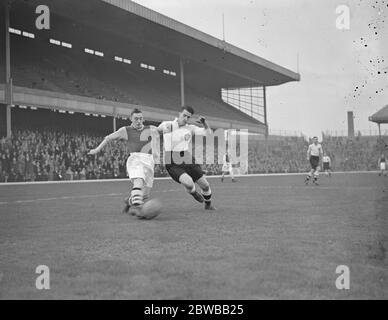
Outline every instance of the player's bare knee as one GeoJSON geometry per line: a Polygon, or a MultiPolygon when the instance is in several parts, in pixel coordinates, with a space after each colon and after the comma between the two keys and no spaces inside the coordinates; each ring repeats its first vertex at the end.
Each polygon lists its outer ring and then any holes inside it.
{"type": "Polygon", "coordinates": [[[184,174],[180,176],[179,180],[182,185],[187,189],[192,189],[194,187],[194,183],[192,179],[189,175],[185,174],[184,174]]]}
{"type": "Polygon", "coordinates": [[[210,190],[210,185],[207,180],[203,175],[201,178],[196,181],[196,182],[200,187],[202,190],[207,191],[209,188],[210,190]]]}
{"type": "Polygon", "coordinates": [[[203,191],[206,192],[210,190],[210,186],[208,182],[207,183],[207,180],[205,184],[201,184],[200,186],[203,191]]]}

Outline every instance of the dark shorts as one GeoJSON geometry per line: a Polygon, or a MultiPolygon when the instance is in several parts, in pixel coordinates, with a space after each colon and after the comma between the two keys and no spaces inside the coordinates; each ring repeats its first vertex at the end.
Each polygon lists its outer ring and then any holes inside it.
{"type": "Polygon", "coordinates": [[[310,156],[310,162],[312,169],[316,170],[317,166],[318,168],[319,162],[319,156],[310,156]]]}
{"type": "Polygon", "coordinates": [[[185,159],[188,157],[189,161],[181,163],[174,163],[173,159],[173,155],[165,153],[165,161],[167,160],[165,167],[167,171],[173,180],[180,183],[179,179],[182,174],[187,173],[193,180],[195,182],[201,178],[204,174],[200,165],[195,163],[195,159],[191,154],[187,153],[185,155],[185,159]]]}
{"type": "Polygon", "coordinates": [[[330,168],[329,162],[323,162],[323,170],[329,170],[330,168]]]}

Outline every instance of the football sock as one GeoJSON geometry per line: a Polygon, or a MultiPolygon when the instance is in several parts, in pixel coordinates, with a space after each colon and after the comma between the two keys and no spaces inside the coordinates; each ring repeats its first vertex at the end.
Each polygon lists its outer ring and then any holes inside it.
{"type": "Polygon", "coordinates": [[[211,203],[211,199],[212,193],[210,187],[209,187],[208,191],[202,191],[202,195],[205,201],[205,203],[211,203]]]}
{"type": "Polygon", "coordinates": [[[131,196],[130,203],[133,205],[138,206],[143,204],[143,192],[141,188],[136,188],[136,187],[131,190],[131,196]]]}

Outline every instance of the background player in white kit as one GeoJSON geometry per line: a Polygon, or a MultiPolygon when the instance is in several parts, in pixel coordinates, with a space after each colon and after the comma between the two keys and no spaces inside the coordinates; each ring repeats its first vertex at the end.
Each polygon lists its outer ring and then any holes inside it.
{"type": "Polygon", "coordinates": [[[320,159],[323,153],[322,145],[318,143],[318,139],[317,137],[313,137],[313,143],[309,145],[307,152],[307,159],[310,163],[311,167],[311,169],[306,178],[304,182],[306,183],[307,185],[310,180],[312,176],[313,178],[313,183],[317,185],[318,185],[317,181],[318,179],[320,167],[319,168],[320,159]]]}
{"type": "Polygon", "coordinates": [[[381,154],[380,159],[379,157],[378,165],[380,172],[379,171],[379,176],[383,175],[386,176],[387,174],[386,172],[387,168],[387,161],[384,154],[381,154]]]}
{"type": "Polygon", "coordinates": [[[228,152],[224,154],[223,159],[222,173],[221,182],[223,182],[225,174],[225,173],[229,173],[232,179],[232,182],[236,182],[236,179],[235,181],[234,176],[232,162],[231,156],[229,152],[228,152]]]}
{"type": "Polygon", "coordinates": [[[324,152],[322,160],[323,166],[323,170],[326,174],[327,176],[328,174],[330,178],[331,176],[332,171],[331,168],[331,160],[329,156],[325,153],[324,152]]]}
{"type": "Polygon", "coordinates": [[[125,200],[125,205],[123,213],[130,213],[139,217],[141,217],[141,207],[146,199],[148,199],[153,183],[154,175],[154,159],[152,154],[143,152],[143,148],[149,143],[151,136],[151,128],[143,124],[144,120],[142,112],[138,109],[132,111],[130,118],[132,122],[130,126],[122,127],[116,131],[105,137],[98,147],[89,151],[89,154],[94,155],[101,151],[109,142],[120,139],[127,141],[128,148],[130,154],[126,163],[128,177],[132,183],[132,188],[130,192],[130,196],[125,200]],[[144,133],[144,137],[140,137],[145,130],[150,130],[144,133]],[[144,138],[148,136],[148,140],[144,138]]]}

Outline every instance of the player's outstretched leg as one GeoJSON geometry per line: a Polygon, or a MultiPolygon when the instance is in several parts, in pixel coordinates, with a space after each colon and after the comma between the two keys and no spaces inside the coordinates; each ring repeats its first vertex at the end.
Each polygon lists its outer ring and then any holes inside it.
{"type": "Polygon", "coordinates": [[[221,182],[225,181],[224,180],[224,178],[225,172],[222,173],[221,182]]]}
{"type": "Polygon", "coordinates": [[[234,175],[233,168],[230,168],[230,172],[229,170],[232,180],[232,182],[237,182],[235,179],[234,175]]]}
{"type": "Polygon", "coordinates": [[[216,208],[212,205],[211,201],[212,193],[210,186],[205,176],[202,176],[201,178],[197,180],[198,185],[199,185],[202,190],[202,195],[204,199],[205,205],[205,209],[208,210],[216,210],[216,208]]]}
{"type": "Polygon", "coordinates": [[[124,200],[124,207],[122,211],[123,214],[128,214],[131,204],[130,203],[131,200],[130,197],[126,197],[124,200]]]}
{"type": "Polygon", "coordinates": [[[128,213],[132,215],[137,215],[137,214],[141,208],[144,202],[143,192],[144,180],[140,178],[135,178],[137,179],[133,179],[133,187],[130,193],[130,197],[125,199],[125,206],[123,210],[123,213],[128,213]]]}
{"type": "Polygon", "coordinates": [[[319,169],[315,170],[315,171],[313,175],[313,182],[315,185],[319,185],[318,183],[319,169]]]}
{"type": "Polygon", "coordinates": [[[199,202],[202,203],[204,202],[204,199],[202,195],[197,191],[196,190],[195,184],[193,180],[187,173],[183,173],[179,178],[180,183],[183,185],[188,193],[193,196],[194,199],[199,202]]]}

